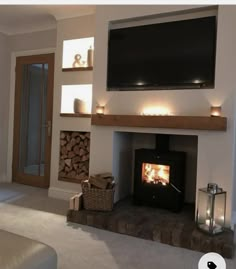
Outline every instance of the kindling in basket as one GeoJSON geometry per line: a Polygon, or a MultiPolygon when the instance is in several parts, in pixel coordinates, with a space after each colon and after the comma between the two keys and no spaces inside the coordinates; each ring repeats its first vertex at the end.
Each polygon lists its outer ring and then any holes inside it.
{"type": "Polygon", "coordinates": [[[82,181],[83,202],[84,208],[88,210],[109,211],[113,210],[114,198],[115,186],[114,179],[110,173],[106,173],[104,174],[100,174],[92,176],[90,176],[89,180],[82,181]]]}

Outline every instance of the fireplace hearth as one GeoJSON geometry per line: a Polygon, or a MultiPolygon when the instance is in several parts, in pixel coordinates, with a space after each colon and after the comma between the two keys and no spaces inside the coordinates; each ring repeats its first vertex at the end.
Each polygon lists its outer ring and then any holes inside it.
{"type": "Polygon", "coordinates": [[[146,205],[168,209],[174,212],[178,212],[182,209],[184,201],[185,171],[185,152],[171,151],[159,151],[155,149],[137,149],[135,152],[135,160],[134,183],[134,204],[146,205]]]}
{"type": "MultiPolygon", "coordinates": [[[[216,236],[213,236],[200,232],[196,226],[194,219],[194,206],[188,205],[184,205],[183,210],[178,214],[162,209],[143,206],[134,206],[130,198],[118,202],[114,207],[113,211],[109,212],[86,210],[82,210],[78,211],[74,210],[69,210],[67,214],[67,221],[82,224],[79,228],[83,229],[83,225],[86,225],[117,233],[133,236],[166,244],[178,247],[204,252],[216,252],[227,258],[232,258],[234,254],[234,232],[230,230],[225,230],[225,232],[216,236]]],[[[71,222],[69,225],[73,225],[71,222]]]]}

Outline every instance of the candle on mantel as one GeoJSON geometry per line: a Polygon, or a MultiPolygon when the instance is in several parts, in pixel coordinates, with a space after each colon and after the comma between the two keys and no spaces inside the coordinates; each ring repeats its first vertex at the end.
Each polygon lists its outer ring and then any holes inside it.
{"type": "Polygon", "coordinates": [[[170,115],[170,112],[168,108],[164,107],[147,107],[145,108],[144,108],[141,114],[145,116],[165,116],[170,115]]]}
{"type": "Polygon", "coordinates": [[[97,105],[96,108],[96,114],[104,114],[104,111],[105,107],[103,106],[97,105]]]}
{"type": "Polygon", "coordinates": [[[211,116],[215,117],[214,116],[216,117],[219,116],[217,117],[221,116],[221,106],[211,106],[211,116]]]}

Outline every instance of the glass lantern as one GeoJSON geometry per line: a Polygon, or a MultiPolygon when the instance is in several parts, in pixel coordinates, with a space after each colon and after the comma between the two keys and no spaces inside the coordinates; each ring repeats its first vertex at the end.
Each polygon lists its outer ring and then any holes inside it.
{"type": "Polygon", "coordinates": [[[225,224],[225,220],[226,198],[226,193],[223,189],[218,187],[218,185],[213,183],[209,183],[207,188],[203,188],[198,190],[198,199],[197,216],[196,220],[198,228],[203,231],[207,233],[212,235],[217,234],[223,232],[225,224]]]}

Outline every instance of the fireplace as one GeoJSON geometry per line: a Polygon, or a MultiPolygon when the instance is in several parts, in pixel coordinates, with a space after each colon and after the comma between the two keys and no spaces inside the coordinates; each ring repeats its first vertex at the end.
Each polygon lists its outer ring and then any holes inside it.
{"type": "Polygon", "coordinates": [[[184,203],[185,169],[185,152],[175,151],[165,151],[153,149],[137,149],[135,152],[135,160],[134,183],[134,200],[135,204],[148,205],[168,209],[174,212],[180,211],[184,203]]]}

